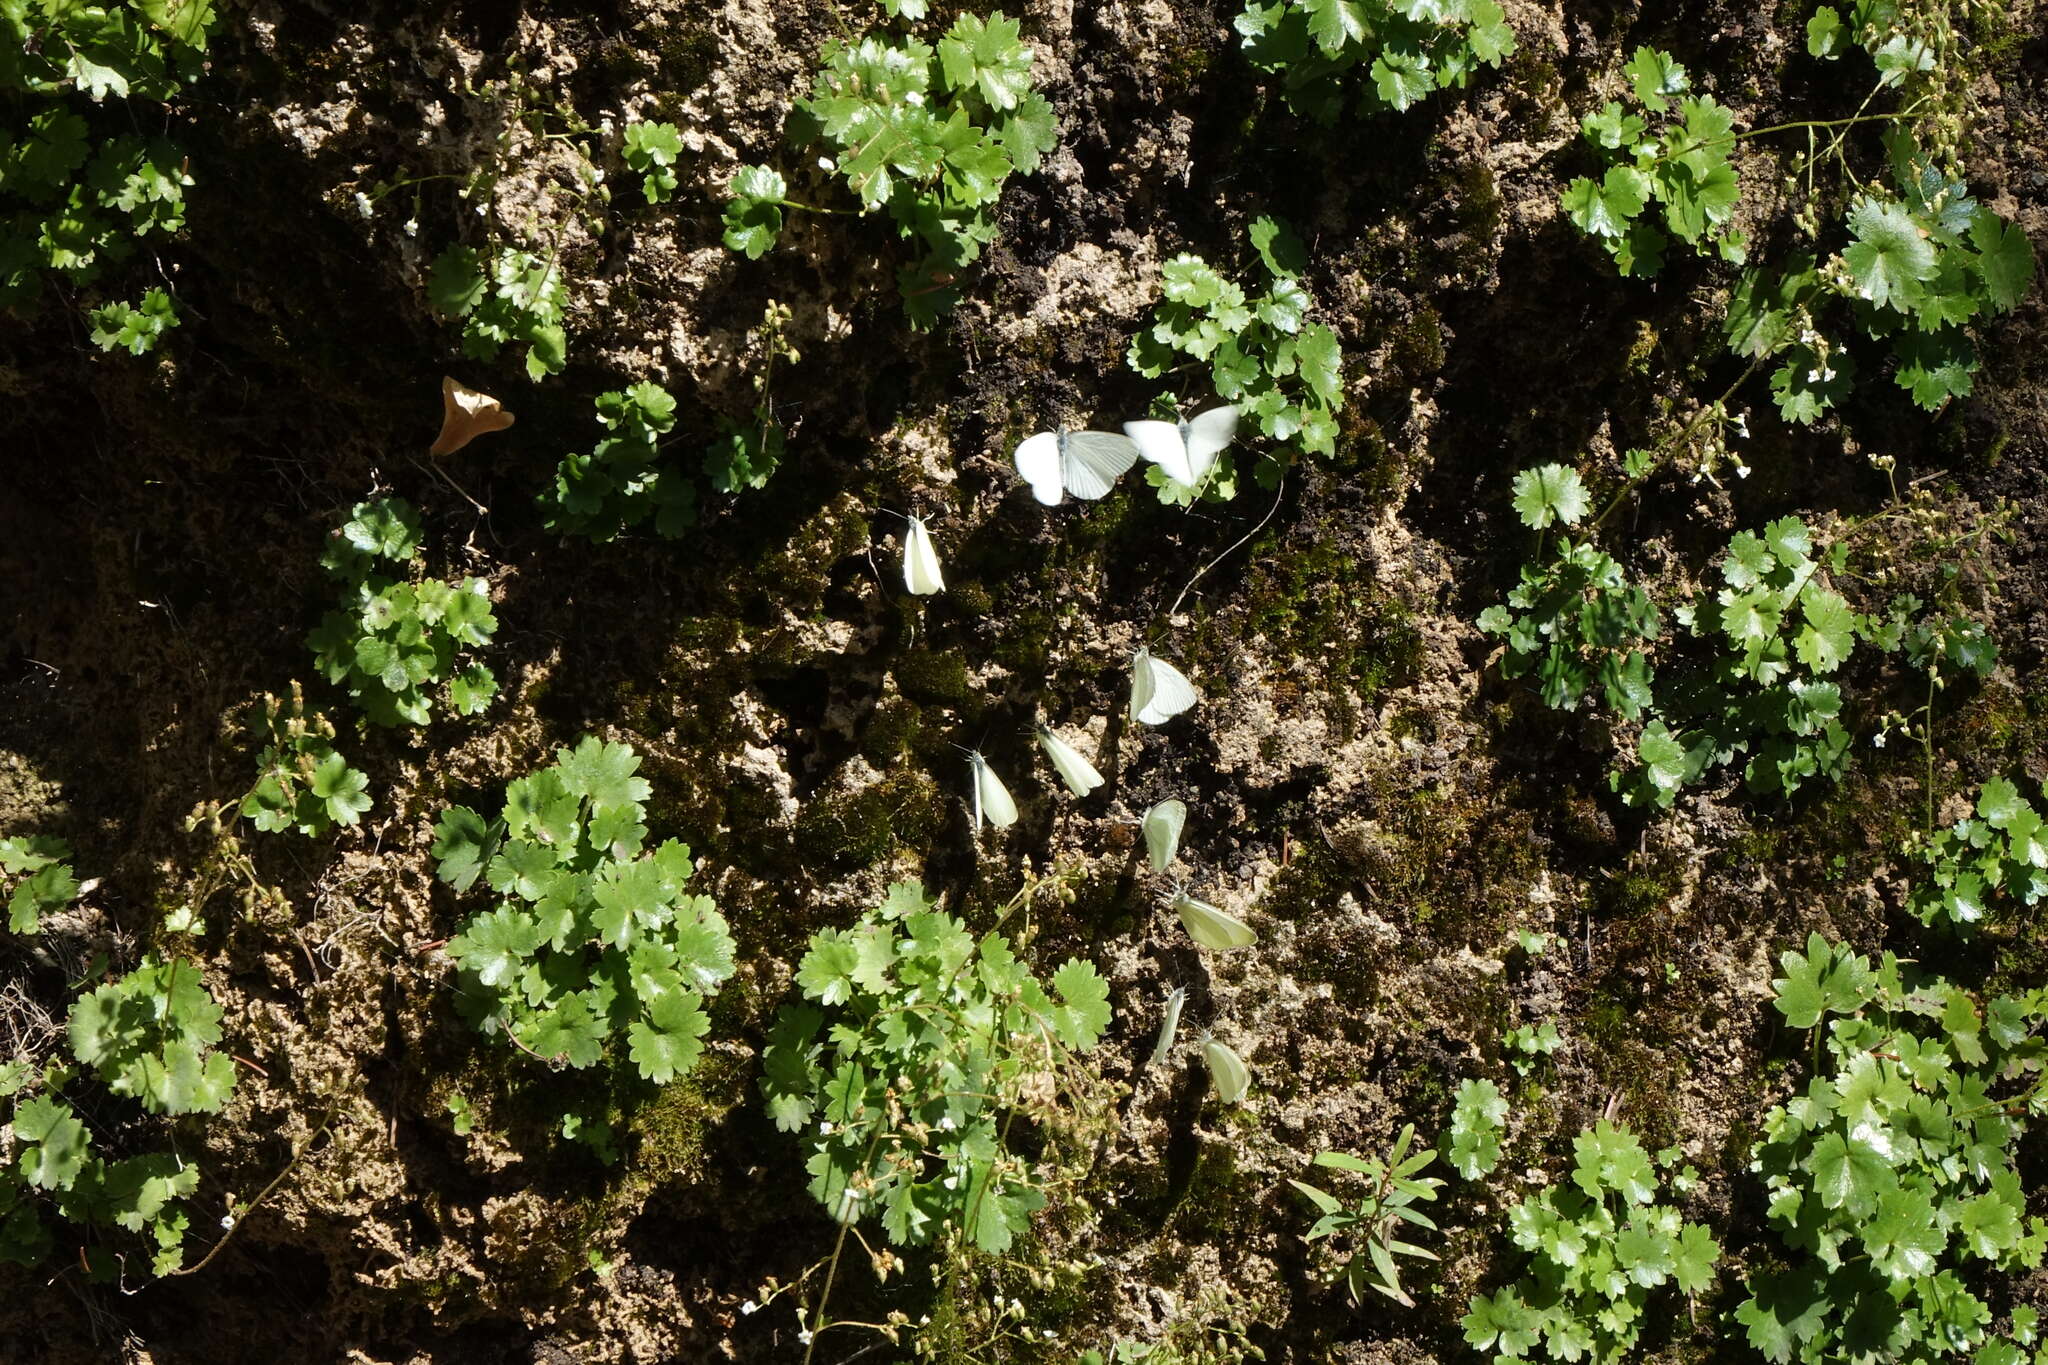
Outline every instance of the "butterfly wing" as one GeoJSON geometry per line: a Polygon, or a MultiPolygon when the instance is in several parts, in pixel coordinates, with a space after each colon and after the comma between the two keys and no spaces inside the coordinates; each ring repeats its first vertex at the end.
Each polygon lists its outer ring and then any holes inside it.
{"type": "Polygon", "coordinates": [[[1147,1066],[1157,1066],[1164,1064],[1170,1057],[1186,997],[1185,987],[1175,987],[1166,998],[1161,1023],[1155,1039],[1155,1047],[1147,1066]]]}
{"type": "Polygon", "coordinates": [[[1142,816],[1141,827],[1151,866],[1155,872],[1164,872],[1174,861],[1185,824],[1187,811],[1185,804],[1177,799],[1168,799],[1155,804],[1142,816]]]}
{"type": "Polygon", "coordinates": [[[974,778],[977,829],[983,820],[999,829],[1005,829],[1016,822],[1018,813],[1012,797],[985,759],[978,752],[969,756],[974,778]]]}
{"type": "Polygon", "coordinates": [[[1139,448],[1129,437],[1103,432],[1082,431],[1066,433],[1060,453],[1059,467],[1067,490],[1080,499],[1095,500],[1105,496],[1115,483],[1138,460],[1139,448]]]}
{"type": "Polygon", "coordinates": [[[1184,484],[1193,484],[1198,480],[1190,464],[1188,445],[1182,437],[1179,424],[1153,420],[1140,420],[1124,423],[1124,431],[1135,445],[1140,456],[1148,462],[1159,465],[1169,478],[1184,484]]]}
{"type": "Polygon", "coordinates": [[[1215,907],[1182,893],[1174,898],[1174,907],[1188,933],[1198,944],[1216,951],[1224,951],[1251,946],[1258,940],[1256,932],[1240,920],[1215,907]]]}
{"type": "Polygon", "coordinates": [[[1039,740],[1049,759],[1063,781],[1075,796],[1085,796],[1104,783],[1104,779],[1092,764],[1048,727],[1040,725],[1037,732],[1039,740]]]}
{"type": "Polygon", "coordinates": [[[1233,441],[1239,417],[1236,407],[1228,405],[1208,410],[1187,421],[1181,429],[1192,476],[1184,482],[1196,483],[1206,478],[1215,465],[1220,454],[1233,441]]]}
{"type": "Polygon", "coordinates": [[[1015,450],[1014,459],[1018,473],[1031,487],[1034,497],[1044,505],[1058,505],[1063,499],[1062,461],[1058,436],[1051,432],[1040,432],[1025,439],[1015,450]]]}
{"type": "Polygon", "coordinates": [[[1235,1104],[1241,1099],[1249,1084],[1248,1069],[1232,1048],[1212,1037],[1203,1042],[1203,1055],[1211,1076],[1212,1084],[1220,1100],[1227,1104],[1235,1104]]]}
{"type": "Polygon", "coordinates": [[[931,595],[945,590],[941,566],[927,528],[920,518],[910,517],[904,547],[904,576],[907,590],[914,595],[931,595]]]}
{"type": "Polygon", "coordinates": [[[1133,659],[1132,715],[1141,723],[1154,726],[1160,725],[1195,705],[1200,698],[1189,679],[1171,664],[1152,656],[1148,650],[1140,649],[1133,659]]]}

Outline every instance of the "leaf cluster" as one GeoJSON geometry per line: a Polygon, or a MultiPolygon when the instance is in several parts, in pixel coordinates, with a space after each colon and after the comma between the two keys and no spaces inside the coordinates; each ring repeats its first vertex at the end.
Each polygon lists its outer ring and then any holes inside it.
{"type": "MultiPolygon", "coordinates": [[[[1519,583],[1502,603],[1485,609],[1476,623],[1482,632],[1503,637],[1507,646],[1499,667],[1506,680],[1534,674],[1546,706],[1572,711],[1594,687],[1614,711],[1633,721],[1651,704],[1655,670],[1643,647],[1660,639],[1663,620],[1646,589],[1629,581],[1618,562],[1591,542],[1560,537],[1546,562],[1522,565],[1519,583]]],[[[1553,464],[1523,471],[1515,479],[1515,505],[1525,525],[1535,529],[1578,523],[1588,509],[1584,486],[1576,470],[1553,464]]]]}
{"type": "MultiPolygon", "coordinates": [[[[1709,1288],[1722,1249],[1704,1226],[1684,1220],[1676,1207],[1658,1201],[1658,1170],[1633,1133],[1604,1119],[1574,1139],[1574,1172],[1570,1186],[1550,1186],[1510,1210],[1508,1224],[1513,1243],[1531,1256],[1525,1276],[1491,1295],[1475,1295],[1462,1322],[1467,1343],[1503,1362],[1538,1359],[1606,1364],[1629,1356],[1641,1336],[1652,1292],[1668,1284],[1691,1297],[1709,1288]]],[[[1675,1173],[1673,1187],[1685,1186],[1697,1177],[1688,1169],[1675,1173]]],[[[1676,1162],[1676,1152],[1664,1152],[1657,1161],[1667,1168],[1676,1162]]]]}
{"type": "MultiPolygon", "coordinates": [[[[1313,304],[1299,277],[1307,263],[1307,250],[1284,221],[1262,216],[1251,226],[1250,237],[1265,274],[1264,291],[1255,296],[1195,255],[1181,253],[1161,266],[1162,297],[1150,326],[1135,334],[1126,357],[1131,368],[1148,379],[1159,379],[1192,360],[1208,368],[1214,394],[1256,422],[1261,433],[1278,444],[1325,456],[1334,454],[1342,385],[1342,350],[1335,332],[1324,323],[1307,321],[1313,304]]],[[[1219,458],[1214,476],[1199,491],[1179,486],[1155,465],[1147,475],[1164,503],[1190,503],[1198,492],[1218,501],[1235,495],[1234,463],[1228,449],[1219,458]]],[[[1270,486],[1281,465],[1261,469],[1262,482],[1270,486]]]]}
{"type": "Polygon", "coordinates": [[[1078,1057],[1093,1048],[1111,1019],[1107,985],[1090,962],[1070,958],[1043,984],[1003,934],[971,935],[961,921],[936,909],[915,881],[898,883],[851,928],[814,933],[796,976],[807,1003],[784,1006],[771,1031],[760,1085],[777,1127],[803,1135],[812,1192],[837,1220],[851,1224],[877,1212],[892,1243],[918,1246],[952,1234],[993,1255],[1005,1252],[1045,1200],[1040,1167],[1009,1144],[1016,1121],[1035,1127],[1042,1150],[1078,1123],[1078,1108],[1088,1103],[1090,1073],[1078,1057]]]}
{"type": "Polygon", "coordinates": [[[1463,88],[1480,65],[1496,66],[1516,48],[1514,36],[1495,0],[1250,0],[1234,22],[1247,58],[1255,70],[1282,77],[1281,94],[1292,112],[1324,124],[1335,123],[1350,102],[1360,117],[1388,110],[1405,111],[1437,89],[1463,88]],[[1357,81],[1353,103],[1351,72],[1363,68],[1368,80],[1357,81]]]}
{"type": "Polygon", "coordinates": [[[91,311],[92,339],[104,352],[121,348],[136,356],[152,351],[165,332],[181,324],[175,303],[164,289],[157,287],[145,292],[139,306],[117,301],[91,311]]]}
{"type": "Polygon", "coordinates": [[[1449,1163],[1462,1179],[1470,1181],[1491,1173],[1501,1160],[1501,1142],[1509,1105],[1491,1080],[1467,1078],[1462,1080],[1455,1095],[1452,1117],[1443,1138],[1449,1163]]]}
{"type": "Polygon", "coordinates": [[[1509,1061],[1519,1075],[1527,1076],[1540,1059],[1551,1056],[1563,1048],[1564,1040],[1553,1022],[1547,1020],[1538,1025],[1521,1025],[1504,1032],[1502,1042],[1509,1061]]]}
{"type": "Polygon", "coordinates": [[[1714,250],[1724,259],[1740,264],[1747,251],[1742,234],[1726,227],[1740,196],[1730,155],[1735,143],[1732,112],[1707,95],[1690,96],[1690,76],[1668,53],[1640,46],[1626,67],[1634,98],[1630,106],[1614,100],[1581,121],[1581,135],[1606,164],[1599,178],[1578,177],[1563,191],[1560,204],[1575,225],[1602,244],[1623,274],[1645,277],[1657,275],[1674,237],[1699,251],[1714,250]]]}
{"type": "Polygon", "coordinates": [[[1983,1296],[1987,1273],[2035,1270],[2048,1246],[2048,1223],[2027,1215],[2017,1148],[2028,1119],[2044,1111],[2039,1082],[2048,1001],[2040,993],[1979,1003],[1970,993],[1934,976],[1912,979],[1894,954],[1872,961],[1815,934],[1804,951],[1782,954],[1775,1006],[1792,1029],[1820,1029],[1825,1049],[1805,1090],[1767,1114],[1750,1162],[1769,1192],[1768,1218],[1784,1241],[1781,1265],[1751,1276],[1746,1301],[1735,1311],[1751,1346],[1776,1365],[1870,1359],[1923,1361],[1962,1356],[1980,1364],[2020,1365],[2029,1355],[1991,1331],[1992,1309],[1983,1296]]]}
{"type": "MultiPolygon", "coordinates": [[[[995,236],[994,206],[1011,174],[1035,171],[1056,136],[1053,108],[1032,83],[1033,50],[1023,42],[1019,24],[998,11],[985,17],[961,13],[935,47],[909,35],[868,34],[853,41],[828,43],[810,97],[798,102],[799,123],[791,140],[805,149],[822,148],[830,168],[857,200],[860,214],[886,211],[903,237],[917,241],[917,257],[897,272],[906,311],[914,327],[928,328],[957,303],[959,274],[995,236]]],[[[784,176],[769,166],[749,166],[736,173],[725,215],[725,245],[756,260],[774,245],[792,202],[784,176]]]]}
{"type": "Polygon", "coordinates": [[[1824,263],[1807,254],[1794,254],[1776,274],[1755,268],[1745,272],[1732,294],[1724,328],[1730,349],[1738,355],[1779,360],[1770,385],[1783,418],[1809,425],[1847,394],[1856,369],[1841,340],[1845,333],[1858,333],[1888,345],[1894,358],[1894,380],[1928,411],[1971,392],[1979,361],[1967,329],[1972,321],[2012,310],[2029,290],[2035,270],[2034,248],[2022,230],[1971,198],[1965,183],[1949,179],[1925,158],[1907,134],[1891,137],[1893,190],[1874,182],[1848,206],[1844,223],[1847,245],[1824,263]],[[1823,318],[1823,307],[1830,299],[1847,301],[1823,318]]]}
{"type": "MultiPolygon", "coordinates": [[[[380,497],[356,505],[349,520],[331,536],[321,564],[344,586],[343,607],[328,613],[307,639],[319,669],[329,682],[343,686],[373,724],[426,726],[433,703],[428,690],[448,681],[448,702],[459,715],[477,715],[495,694],[497,683],[489,667],[477,663],[455,671],[457,656],[464,648],[485,646],[497,628],[486,582],[476,577],[454,583],[428,578],[396,578],[380,570],[380,561],[413,571],[419,552],[419,513],[407,500],[380,497]]],[[[332,772],[334,783],[345,783],[345,767],[332,772]]]]}
{"type": "Polygon", "coordinates": [[[1679,791],[1711,770],[1742,760],[1745,784],[1752,793],[1790,795],[1811,779],[1836,780],[1845,766],[1850,736],[1841,719],[1844,700],[1834,677],[1862,640],[1871,639],[1877,626],[1829,587],[1807,525],[1793,516],[1733,537],[1720,565],[1724,585],[1678,611],[1678,617],[1713,651],[1708,668],[1664,688],[1637,745],[1638,767],[1613,777],[1614,786],[1630,803],[1669,808],[1679,791]]]}
{"type": "Polygon", "coordinates": [[[432,306],[446,318],[463,321],[463,354],[479,360],[493,360],[507,343],[526,346],[526,371],[533,381],[562,371],[566,362],[565,318],[568,298],[564,275],[552,252],[545,259],[518,247],[499,246],[484,252],[459,244],[444,249],[431,265],[427,289],[432,306]]]}
{"type": "Polygon", "coordinates": [[[544,1059],[583,1069],[599,1063],[611,1038],[623,1032],[633,1067],[647,1080],[662,1085],[695,1066],[709,1022],[702,1004],[734,970],[734,942],[712,899],[687,890],[694,868],[688,847],[671,839],[648,851],[644,816],[650,785],[636,774],[641,760],[630,746],[587,736],[573,749],[558,749],[554,764],[508,785],[501,815],[489,821],[468,807],[452,806],[436,825],[437,874],[460,893],[482,878],[501,898],[496,908],[470,918],[447,948],[459,967],[460,1007],[486,1033],[505,1033],[521,1048],[544,1059]]]}
{"type": "MultiPolygon", "coordinates": [[[[183,1240],[191,1220],[178,1201],[196,1192],[200,1171],[173,1152],[146,1153],[110,1160],[96,1152],[90,1131],[76,1110],[58,1094],[69,1075],[64,1068],[51,1067],[42,1074],[45,1093],[32,1098],[18,1098],[33,1076],[25,1067],[0,1067],[0,1097],[16,1096],[10,1124],[0,1130],[0,1151],[12,1146],[13,1161],[0,1165],[0,1261],[32,1266],[51,1254],[55,1241],[43,1218],[42,1205],[50,1201],[61,1218],[74,1224],[120,1229],[149,1236],[154,1245],[153,1270],[160,1275],[176,1270],[183,1261],[183,1240]]],[[[109,1282],[119,1276],[121,1264],[112,1247],[98,1240],[80,1250],[90,1279],[109,1282]]]]}
{"type": "Polygon", "coordinates": [[[600,543],[609,543],[627,530],[650,522],[658,535],[672,539],[685,533],[697,520],[696,489],[681,472],[667,466],[659,453],[659,439],[674,427],[676,401],[666,390],[650,381],[641,381],[624,390],[603,393],[595,401],[597,417],[608,433],[588,454],[567,455],[558,466],[553,484],[537,498],[547,529],[558,534],[575,535],[600,543]]]}
{"type": "Polygon", "coordinates": [[[623,139],[621,153],[627,167],[642,175],[643,196],[649,205],[665,202],[673,196],[680,183],[673,167],[683,148],[680,131],[674,124],[659,122],[638,122],[628,126],[623,139]]]}
{"type": "Polygon", "coordinates": [[[1415,1127],[1406,1124],[1385,1158],[1360,1158],[1343,1152],[1321,1151],[1313,1159],[1316,1166],[1362,1174],[1367,1188],[1352,1207],[1316,1186],[1290,1179],[1289,1183],[1315,1205],[1321,1214],[1303,1240],[1311,1242],[1343,1234],[1362,1240],[1364,1254],[1342,1255],[1334,1279],[1345,1284],[1354,1305],[1359,1305],[1364,1289],[1370,1288],[1406,1307],[1415,1307],[1413,1298],[1401,1287],[1396,1258],[1440,1260],[1436,1254],[1401,1237],[1411,1227],[1437,1232],[1437,1224],[1416,1205],[1435,1201],[1444,1180],[1419,1174],[1437,1159],[1436,1150],[1427,1148],[1411,1153],[1415,1127]]]}
{"type": "MultiPolygon", "coordinates": [[[[87,1122],[61,1092],[78,1078],[77,1068],[53,1062],[39,1071],[23,1058],[0,1063],[0,1098],[13,1097],[11,1121],[0,1127],[0,1260],[31,1266],[49,1254],[55,1242],[43,1214],[49,1204],[68,1222],[149,1235],[154,1244],[153,1269],[161,1275],[179,1267],[189,1218],[177,1201],[195,1192],[200,1171],[172,1151],[109,1158],[97,1153],[87,1122]]],[[[69,1013],[67,1038],[72,1054],[115,1094],[132,1097],[151,1113],[176,1115],[220,1110],[237,1078],[231,1058],[212,1049],[220,1038],[221,1010],[206,990],[196,963],[145,959],[135,972],[77,997],[69,1013]]],[[[97,1238],[79,1252],[90,1279],[115,1280],[122,1265],[116,1249],[97,1238]]],[[[0,859],[17,865],[24,860],[18,843],[0,843],[0,859]]],[[[53,856],[47,842],[32,858],[53,856]]]]}
{"type": "Polygon", "coordinates": [[[749,377],[758,397],[749,421],[735,421],[721,414],[718,419],[720,434],[705,452],[705,468],[713,487],[720,493],[762,488],[780,464],[785,448],[785,431],[775,412],[772,394],[774,372],[778,363],[796,363],[802,357],[786,335],[792,314],[787,305],[771,300],[765,308],[761,324],[748,334],[748,357],[758,365],[749,377]]]}
{"type": "Polygon", "coordinates": [[[1981,786],[1973,815],[1935,833],[1918,852],[1926,870],[1912,891],[1910,909],[1924,923],[1946,922],[1966,928],[2000,916],[2016,906],[2034,907],[2048,891],[2048,832],[2041,815],[2012,781],[1995,777],[1981,786]]]}
{"type": "Polygon", "coordinates": [[[69,863],[71,851],[66,841],[50,836],[0,839],[0,874],[14,880],[8,893],[9,927],[14,934],[29,935],[39,932],[42,915],[56,911],[76,900],[83,890],[69,863]]]}
{"type": "Polygon", "coordinates": [[[294,829],[306,836],[323,835],[337,825],[354,826],[371,805],[366,774],[352,767],[333,746],[336,731],[323,712],[308,711],[296,682],[288,701],[266,696],[262,721],[265,745],[258,762],[259,778],[240,804],[240,813],[266,833],[294,829]]]}
{"type": "Polygon", "coordinates": [[[141,238],[175,232],[184,222],[183,190],[192,184],[182,152],[167,140],[110,130],[135,127],[136,119],[104,106],[110,100],[171,104],[198,73],[214,15],[211,0],[138,0],[96,6],[49,0],[21,0],[0,7],[0,86],[16,113],[0,136],[0,309],[31,304],[41,293],[43,271],[55,271],[74,284],[88,283],[133,254],[141,238]]]}
{"type": "Polygon", "coordinates": [[[68,1037],[77,1060],[93,1069],[114,1093],[135,1098],[151,1113],[218,1112],[235,1084],[236,1071],[228,1055],[210,1049],[220,1038],[221,1010],[206,990],[198,965],[177,959],[161,962],[146,957],[136,970],[77,999],[69,1014],[68,1037]]]}

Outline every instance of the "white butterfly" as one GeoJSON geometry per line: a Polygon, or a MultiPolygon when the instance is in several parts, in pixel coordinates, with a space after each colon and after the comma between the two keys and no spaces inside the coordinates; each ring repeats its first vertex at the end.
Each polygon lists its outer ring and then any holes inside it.
{"type": "Polygon", "coordinates": [[[1014,452],[1016,468],[1042,505],[1058,505],[1066,492],[1084,500],[1097,500],[1108,494],[1115,481],[1136,462],[1140,448],[1127,436],[1091,431],[1069,431],[1063,428],[1055,432],[1042,432],[1026,438],[1014,452]]]}
{"type": "Polygon", "coordinates": [[[1186,820],[1187,809],[1184,803],[1176,799],[1167,799],[1156,804],[1146,811],[1141,820],[1141,827],[1151,866],[1155,872],[1164,873],[1175,859],[1186,820]]]}
{"type": "Polygon", "coordinates": [[[1242,921],[1212,905],[1192,898],[1183,890],[1177,892],[1172,904],[1189,935],[1200,945],[1219,952],[1249,946],[1257,941],[1257,932],[1242,921]]]}
{"type": "Polygon", "coordinates": [[[1007,828],[1017,820],[1018,812],[1011,795],[979,751],[969,750],[967,754],[973,788],[973,805],[976,830],[985,822],[999,829],[1007,828]]]}
{"type": "Polygon", "coordinates": [[[1234,1050],[1211,1035],[1205,1035],[1202,1041],[1203,1056],[1210,1073],[1212,1084],[1220,1100],[1226,1104],[1235,1104],[1241,1099],[1249,1084],[1248,1070],[1234,1050]]]}
{"type": "Polygon", "coordinates": [[[1095,767],[1047,726],[1040,724],[1037,728],[1037,736],[1049,759],[1063,781],[1075,796],[1084,796],[1104,784],[1104,779],[1095,767]]]}
{"type": "Polygon", "coordinates": [[[903,571],[907,590],[914,595],[930,595],[944,591],[942,569],[926,525],[920,518],[910,515],[904,543],[903,571]]]}
{"type": "Polygon", "coordinates": [[[1155,726],[1160,725],[1195,705],[1199,698],[1189,679],[1174,666],[1153,656],[1147,648],[1141,647],[1133,657],[1130,712],[1139,723],[1155,726]]]}
{"type": "Polygon", "coordinates": [[[1165,1000],[1163,1017],[1156,1037],[1154,1050],[1146,1066],[1158,1066],[1164,1064],[1169,1058],[1186,998],[1185,987],[1175,987],[1165,1000]]]}
{"type": "Polygon", "coordinates": [[[1124,423],[1124,429],[1144,459],[1161,467],[1174,482],[1191,486],[1201,484],[1215,466],[1218,456],[1233,441],[1239,414],[1232,405],[1207,410],[1190,419],[1173,422],[1142,420],[1124,423]]]}

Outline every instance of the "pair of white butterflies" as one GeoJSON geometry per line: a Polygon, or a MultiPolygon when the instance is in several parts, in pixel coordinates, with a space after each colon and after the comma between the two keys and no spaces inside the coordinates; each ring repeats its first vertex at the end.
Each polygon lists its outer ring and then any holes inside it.
{"type": "Polygon", "coordinates": [[[1238,411],[1226,405],[1177,422],[1143,420],[1124,423],[1124,436],[1105,432],[1059,430],[1031,435],[1014,452],[1015,466],[1042,505],[1058,505],[1067,493],[1084,500],[1099,500],[1139,458],[1158,465],[1174,482],[1192,486],[1204,482],[1224,449],[1230,445],[1237,429],[1238,411]]]}
{"type": "MultiPolygon", "coordinates": [[[[974,820],[977,831],[984,822],[1000,829],[1009,827],[1019,817],[1015,802],[1004,783],[979,751],[969,750],[967,754],[973,795],[974,820]]],[[[1039,742],[1060,778],[1075,796],[1086,796],[1106,781],[1093,764],[1049,727],[1041,723],[1036,731],[1039,742]]]]}
{"type": "MultiPolygon", "coordinates": [[[[1199,1041],[1205,1064],[1209,1071],[1212,1085],[1222,1103],[1235,1104],[1240,1100],[1249,1086],[1249,1070],[1235,1051],[1208,1032],[1199,1041]]],[[[1160,1066],[1170,1060],[1186,995],[1185,988],[1177,987],[1167,996],[1162,1020],[1148,1066],[1160,1066]]]]}
{"type": "MultiPolygon", "coordinates": [[[[1257,933],[1250,926],[1219,908],[1188,895],[1184,887],[1177,887],[1171,904],[1187,932],[1198,944],[1219,952],[1249,946],[1257,941],[1257,933]]],[[[1155,873],[1165,873],[1175,860],[1188,813],[1184,802],[1169,798],[1148,809],[1140,822],[1150,864],[1155,873]]]]}

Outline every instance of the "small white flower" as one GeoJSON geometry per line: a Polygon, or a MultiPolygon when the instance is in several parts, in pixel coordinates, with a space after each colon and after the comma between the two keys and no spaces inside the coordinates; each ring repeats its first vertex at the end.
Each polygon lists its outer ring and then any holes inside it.
{"type": "Polygon", "coordinates": [[[607,137],[611,136],[614,131],[614,126],[613,121],[608,117],[604,117],[598,126],[598,131],[603,135],[607,137]]]}
{"type": "Polygon", "coordinates": [[[479,216],[485,216],[487,212],[487,206],[482,203],[478,203],[475,207],[475,213],[479,216]]]}
{"type": "Polygon", "coordinates": [[[827,156],[820,156],[817,163],[820,170],[829,173],[836,170],[836,164],[835,159],[827,156]]]}
{"type": "Polygon", "coordinates": [[[228,1213],[221,1218],[220,1223],[221,1228],[225,1231],[231,1231],[235,1225],[236,1219],[232,1213],[228,1213]]]}
{"type": "Polygon", "coordinates": [[[905,103],[915,106],[921,106],[925,103],[923,93],[918,91],[911,91],[906,93],[905,97],[905,103]]]}
{"type": "Polygon", "coordinates": [[[417,237],[419,224],[416,218],[407,221],[403,226],[402,230],[407,237],[417,237]]]}
{"type": "Polygon", "coordinates": [[[1885,731],[1881,731],[1872,736],[1872,742],[1874,747],[1881,748],[1885,746],[1887,735],[1885,731]]]}
{"type": "Polygon", "coordinates": [[[1751,472],[1751,467],[1744,464],[1738,464],[1736,467],[1736,473],[1738,478],[1746,479],[1751,472]]]}
{"type": "Polygon", "coordinates": [[[820,1121],[819,1128],[820,1135],[829,1136],[834,1132],[834,1125],[829,1121],[820,1121]]]}
{"type": "Polygon", "coordinates": [[[1746,439],[1750,436],[1746,421],[1746,413],[1738,414],[1731,419],[1729,424],[1739,437],[1746,439]]]}
{"type": "Polygon", "coordinates": [[[758,1304],[750,1299],[741,1304],[739,1310],[742,1315],[750,1315],[758,1311],[758,1304]]]}
{"type": "Polygon", "coordinates": [[[808,1346],[811,1342],[814,1334],[808,1329],[801,1329],[798,1335],[798,1343],[808,1346]]]}
{"type": "Polygon", "coordinates": [[[366,219],[372,217],[374,213],[374,207],[371,201],[365,193],[359,190],[354,195],[353,202],[360,215],[366,219]]]}
{"type": "Polygon", "coordinates": [[[953,1131],[957,1126],[954,1118],[950,1115],[943,1115],[937,1124],[937,1128],[942,1131],[953,1131]]]}

